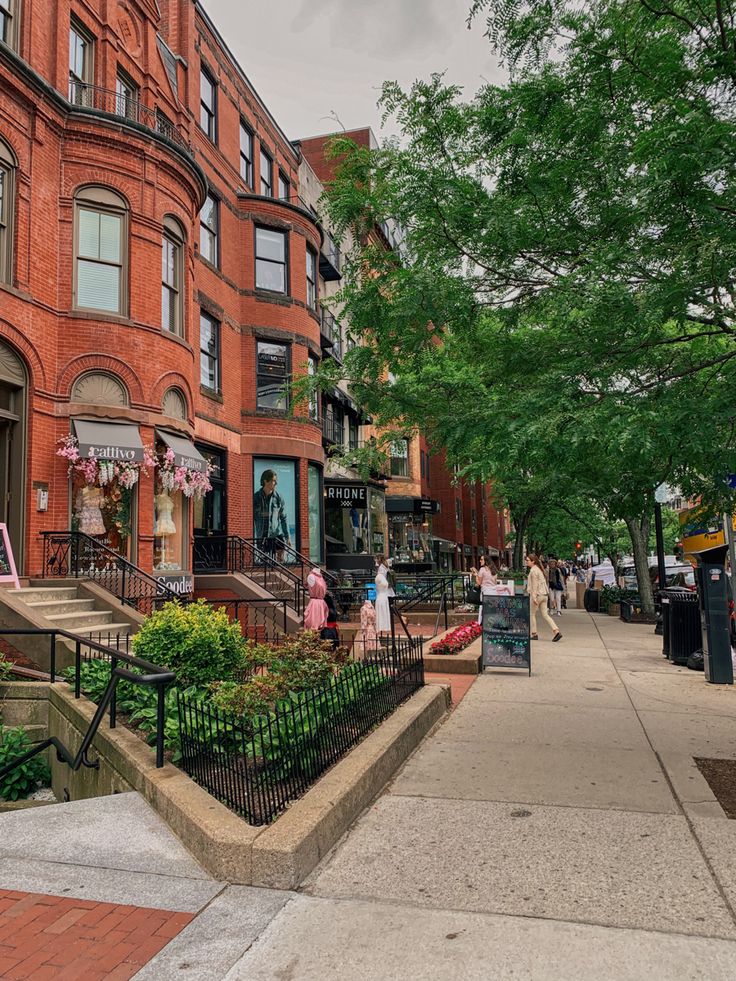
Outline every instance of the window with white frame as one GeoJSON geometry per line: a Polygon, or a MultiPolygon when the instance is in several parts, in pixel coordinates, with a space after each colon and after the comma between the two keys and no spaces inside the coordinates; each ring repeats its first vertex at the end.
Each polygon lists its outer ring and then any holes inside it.
{"type": "Polygon", "coordinates": [[[216,119],[217,105],[217,86],[211,74],[205,68],[201,68],[200,75],[200,126],[212,143],[216,143],[217,135],[216,119]]]}
{"type": "Polygon", "coordinates": [[[138,119],[139,100],[139,89],[126,73],[119,69],[116,78],[116,114],[126,118],[136,120],[138,119]]]}
{"type": "Polygon", "coordinates": [[[316,309],[317,301],[317,259],[315,251],[307,245],[306,254],[306,285],[307,305],[312,309],[316,309]]]}
{"type": "Polygon", "coordinates": [[[219,266],[219,203],[217,199],[209,193],[200,213],[200,255],[214,266],[219,266]]]}
{"type": "Polygon", "coordinates": [[[391,475],[397,477],[406,477],[409,475],[408,464],[408,441],[404,439],[391,442],[390,453],[391,475]]]}
{"type": "Polygon", "coordinates": [[[12,285],[13,259],[13,237],[15,189],[16,159],[12,149],[0,139],[0,281],[12,285]]]}
{"type": "Polygon", "coordinates": [[[290,377],[290,345],[265,341],[257,341],[257,408],[275,411],[286,411],[289,406],[289,393],[288,388],[290,377]]]}
{"type": "Polygon", "coordinates": [[[278,177],[278,197],[282,200],[289,201],[290,197],[290,182],[283,172],[279,168],[278,177]]]}
{"type": "Polygon", "coordinates": [[[220,323],[215,318],[200,310],[200,382],[203,387],[215,392],[219,392],[221,383],[220,352],[220,323]]]}
{"type": "Polygon", "coordinates": [[[265,150],[261,147],[260,154],[260,192],[262,196],[273,197],[273,160],[265,150]]]}
{"type": "Polygon", "coordinates": [[[101,311],[124,316],[127,312],[127,206],[120,196],[108,188],[91,186],[81,189],[75,196],[75,211],[74,234],[75,239],[74,308],[101,311]]]}
{"type": "Polygon", "coordinates": [[[69,100],[76,105],[93,105],[92,87],[94,80],[94,40],[91,34],[72,17],[70,24],[69,45],[69,100]]]}
{"type": "Polygon", "coordinates": [[[253,132],[241,118],[240,125],[240,176],[249,188],[253,188],[253,144],[254,146],[253,132]]]}
{"type": "Polygon", "coordinates": [[[20,0],[0,0],[0,40],[13,49],[17,50],[19,42],[19,12],[20,0]]]}
{"type": "Polygon", "coordinates": [[[255,234],[255,282],[256,288],[284,294],[288,292],[287,257],[287,232],[263,227],[256,227],[255,234]]]}
{"type": "Polygon", "coordinates": [[[162,239],[162,328],[179,336],[184,336],[183,298],[183,265],[184,235],[180,225],[174,218],[167,216],[164,220],[164,229],[162,239]]]}

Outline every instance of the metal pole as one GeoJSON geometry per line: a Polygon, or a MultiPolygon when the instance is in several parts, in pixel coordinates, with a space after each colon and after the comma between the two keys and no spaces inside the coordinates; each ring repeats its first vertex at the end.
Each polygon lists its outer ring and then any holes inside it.
{"type": "Polygon", "coordinates": [[[655,502],[654,508],[656,541],[658,574],[659,590],[666,588],[666,574],[664,544],[662,520],[662,506],[659,502],[655,502]]]}

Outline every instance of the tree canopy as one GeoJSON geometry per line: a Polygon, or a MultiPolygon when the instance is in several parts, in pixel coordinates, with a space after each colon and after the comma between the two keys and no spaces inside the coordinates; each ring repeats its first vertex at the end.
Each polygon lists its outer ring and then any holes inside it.
{"type": "Polygon", "coordinates": [[[517,517],[557,497],[561,487],[592,500],[608,521],[625,520],[638,564],[645,563],[654,488],[664,480],[720,510],[733,506],[724,476],[736,471],[732,385],[736,377],[734,301],[736,41],[731,3],[703,0],[603,0],[583,4],[565,0],[475,1],[470,18],[488,16],[486,32],[513,72],[508,85],[486,85],[470,100],[437,74],[406,89],[386,83],[381,104],[398,121],[400,136],[374,152],[338,138],[332,149],[342,165],[328,195],[332,221],[355,232],[356,243],[340,298],[354,333],[368,340],[347,358],[345,370],[358,397],[383,426],[419,426],[472,476],[491,478],[517,517]],[[375,229],[388,220],[402,231],[399,249],[377,241],[375,229]]]}

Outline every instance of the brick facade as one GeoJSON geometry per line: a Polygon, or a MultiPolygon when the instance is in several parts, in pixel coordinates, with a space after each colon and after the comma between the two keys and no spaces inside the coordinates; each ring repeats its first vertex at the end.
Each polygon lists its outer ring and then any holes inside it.
{"type": "MultiPolygon", "coordinates": [[[[308,353],[320,354],[319,318],[307,305],[306,246],[319,252],[323,231],[298,198],[298,155],[251,86],[199,5],[191,0],[58,0],[23,0],[17,6],[20,29],[14,52],[0,43],[0,138],[14,156],[12,278],[0,284],[0,339],[22,363],[26,374],[24,529],[14,548],[22,556],[21,573],[37,574],[42,565],[39,531],[70,527],[70,493],[65,462],[54,454],[58,440],[70,432],[70,417],[100,418],[137,424],[144,444],[153,444],[155,428],[164,426],[227,454],[227,532],[251,538],[253,531],[253,458],[261,456],[295,460],[299,507],[296,547],[309,551],[307,463],[324,465],[320,427],[299,407],[294,417],[256,406],[256,343],[260,339],[287,343],[294,377],[305,371],[308,353]],[[75,195],[90,185],[114,191],[125,202],[126,236],[124,270],[127,298],[124,316],[77,310],[74,303],[75,195]],[[183,231],[183,337],[162,330],[161,250],[165,216],[176,218],[183,231]],[[288,286],[285,296],[258,289],[255,284],[255,227],[259,225],[286,233],[288,286]],[[87,371],[105,372],[124,384],[128,406],[71,402],[74,381],[87,371]],[[220,322],[220,387],[214,392],[200,385],[200,310],[220,322]],[[94,46],[92,71],[78,101],[69,88],[69,34],[72,18],[94,46]],[[208,191],[219,201],[219,261],[215,266],[200,255],[199,213],[208,191]],[[204,67],[216,85],[216,139],[211,141],[200,126],[200,67],[204,67]],[[280,171],[288,182],[288,201],[260,195],[260,148],[273,160],[272,185],[276,195],[280,171]],[[252,177],[249,185],[240,175],[240,119],[253,132],[252,177]],[[186,400],[186,419],[164,416],[161,398],[174,386],[186,400]],[[118,77],[126,77],[137,89],[133,113],[123,109],[115,91],[118,77]],[[36,510],[36,486],[48,485],[48,511],[36,510]]],[[[135,535],[137,563],[150,571],[153,560],[153,477],[138,482],[135,535]]],[[[192,541],[193,519],[190,508],[189,537],[192,541]]]]}

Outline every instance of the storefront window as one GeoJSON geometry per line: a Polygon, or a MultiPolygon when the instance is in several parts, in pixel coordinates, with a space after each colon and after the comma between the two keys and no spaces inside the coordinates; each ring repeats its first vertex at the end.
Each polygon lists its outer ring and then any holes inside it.
{"type": "Polygon", "coordinates": [[[322,475],[321,468],[313,464],[308,464],[308,503],[309,525],[309,550],[310,560],[316,564],[320,564],[323,560],[323,520],[322,475]]]}
{"type": "Polygon", "coordinates": [[[385,554],[387,542],[387,532],[384,494],[369,487],[369,514],[371,545],[371,551],[375,554],[385,554]]]}
{"type": "Polygon", "coordinates": [[[358,555],[385,554],[387,543],[385,503],[384,493],[366,485],[351,482],[327,481],[325,485],[325,517],[327,552],[333,555],[347,554],[358,555]]]}
{"type": "MultiPolygon", "coordinates": [[[[153,565],[155,574],[185,570],[188,566],[188,545],[187,522],[189,509],[187,500],[181,490],[167,490],[161,482],[160,469],[155,470],[154,493],[154,544],[153,565]]],[[[161,441],[156,442],[156,451],[162,458],[168,449],[161,441]]]]}
{"type": "Polygon", "coordinates": [[[91,536],[124,557],[133,560],[136,487],[124,488],[116,477],[101,487],[88,484],[83,474],[75,472],[72,476],[72,529],[91,536]]]}
{"type": "Polygon", "coordinates": [[[431,517],[400,513],[400,514],[388,514],[389,530],[389,554],[398,562],[405,563],[432,562],[431,545],[431,517]]]}

